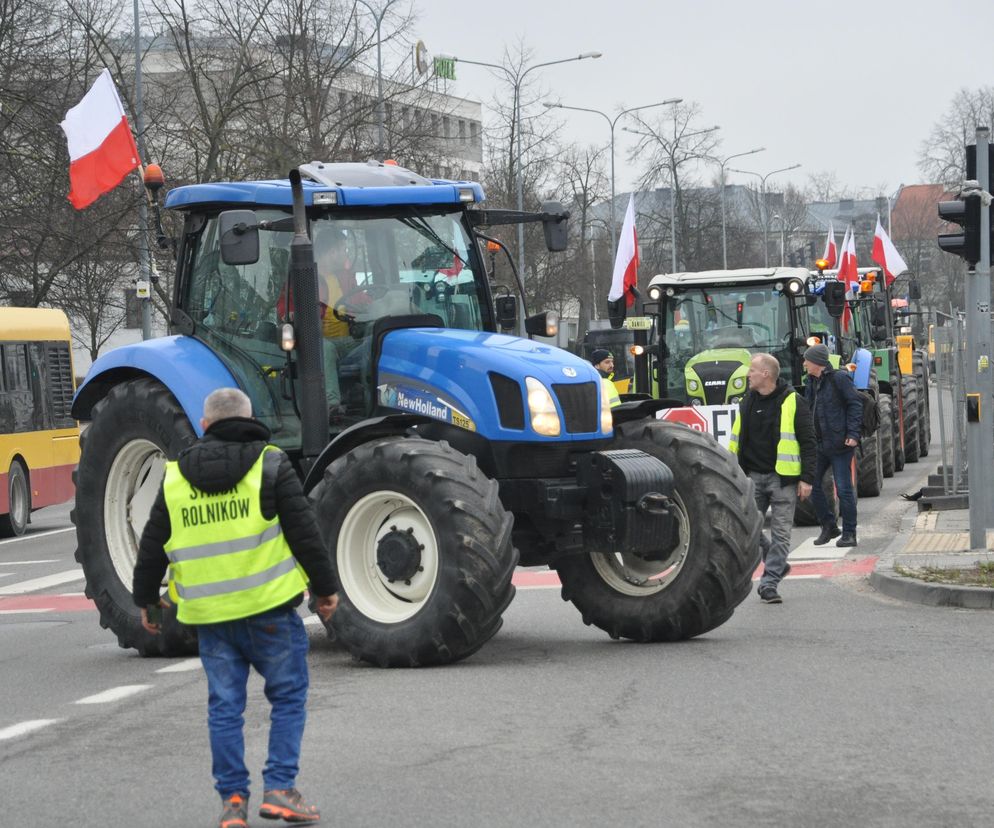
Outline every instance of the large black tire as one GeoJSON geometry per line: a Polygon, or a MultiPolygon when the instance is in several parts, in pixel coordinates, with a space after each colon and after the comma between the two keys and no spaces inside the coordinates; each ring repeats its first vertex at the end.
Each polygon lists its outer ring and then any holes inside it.
{"type": "Polygon", "coordinates": [[[879,399],[880,424],[879,429],[881,437],[881,457],[883,474],[885,478],[893,477],[895,473],[895,437],[893,429],[892,398],[888,395],[881,395],[879,399]]]}
{"type": "Polygon", "coordinates": [[[155,637],[142,628],[139,608],[134,604],[131,590],[133,569],[137,558],[137,544],[160,485],[166,459],[175,459],[181,450],[195,441],[195,433],[185,413],[171,393],[154,379],[142,378],[115,385],[93,409],[91,423],[81,434],[81,458],[74,479],[76,486],[76,503],[71,515],[77,534],[76,559],[82,566],[86,581],[85,594],[96,603],[102,627],[112,630],[122,648],[135,648],[142,656],[174,656],[196,654],[195,631],[176,622],[174,607],[164,613],[163,631],[155,637]]]}
{"type": "MultiPolygon", "coordinates": [[[[794,521],[795,526],[819,526],[820,522],[815,511],[812,501],[809,497],[806,501],[798,499],[795,506],[794,521]]],[[[839,507],[831,467],[824,472],[822,483],[823,490],[830,511],[837,523],[839,512],[839,507]]]]}
{"type": "Polygon", "coordinates": [[[759,534],[762,522],[755,503],[753,486],[731,454],[721,448],[713,438],[680,424],[657,421],[638,421],[619,425],[612,448],[641,450],[663,461],[674,475],[674,499],[680,525],[680,543],[665,561],[646,561],[631,554],[586,552],[561,557],[555,565],[562,583],[562,598],[575,604],[585,623],[601,628],[613,638],[625,638],[643,642],[684,640],[704,633],[724,623],[750,592],[751,578],[760,561],[759,534]]]}
{"type": "MultiPolygon", "coordinates": [[[[905,465],[905,455],[901,430],[900,403],[900,399],[892,396],[891,401],[891,416],[893,437],[894,453],[894,464],[895,472],[899,472],[903,470],[905,465]]],[[[902,392],[898,385],[891,386],[896,389],[899,396],[902,392]]],[[[898,378],[897,383],[901,382],[898,378]]]]}
{"type": "Polygon", "coordinates": [[[880,495],[883,485],[884,476],[881,443],[882,436],[879,428],[873,435],[863,437],[857,450],[857,497],[875,497],[880,495]]]}
{"type": "Polygon", "coordinates": [[[511,541],[513,519],[498,500],[498,484],[480,471],[473,457],[460,453],[446,443],[414,438],[387,438],[362,445],[332,463],[311,494],[340,585],[340,603],[328,631],[357,658],[382,667],[414,667],[452,663],[473,654],[502,626],[502,614],[515,595],[511,579],[519,556],[511,541]]]}
{"type": "Polygon", "coordinates": [[[918,384],[919,432],[919,456],[923,458],[928,456],[931,439],[929,393],[929,375],[926,358],[922,351],[914,351],[913,363],[918,384]]]}
{"type": "Polygon", "coordinates": [[[31,504],[30,489],[26,470],[19,460],[15,459],[11,464],[8,473],[8,512],[0,515],[0,537],[11,537],[24,535],[30,519],[31,504]]]}
{"type": "Polygon", "coordinates": [[[904,412],[903,410],[905,435],[904,456],[906,463],[914,463],[918,461],[920,456],[919,431],[919,407],[918,380],[913,376],[902,377],[902,385],[904,397],[904,412]]]}

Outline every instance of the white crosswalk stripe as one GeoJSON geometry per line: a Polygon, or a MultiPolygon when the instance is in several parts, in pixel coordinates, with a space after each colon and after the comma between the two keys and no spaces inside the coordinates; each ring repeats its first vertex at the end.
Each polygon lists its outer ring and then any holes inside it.
{"type": "Polygon", "coordinates": [[[84,580],[84,575],[81,568],[77,568],[50,575],[9,584],[0,588],[0,596],[9,595],[20,595],[45,589],[67,583],[84,580]]]}

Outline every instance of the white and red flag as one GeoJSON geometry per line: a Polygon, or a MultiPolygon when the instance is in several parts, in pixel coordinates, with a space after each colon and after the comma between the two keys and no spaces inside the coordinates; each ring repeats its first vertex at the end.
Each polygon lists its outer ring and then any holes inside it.
{"type": "Polygon", "coordinates": [[[76,209],[83,209],[117,186],[128,173],[140,166],[139,155],[132,132],[109,70],[105,68],[80,102],[69,110],[61,124],[67,138],[70,161],[70,192],[68,198],[76,209]]]}
{"type": "MultiPolygon", "coordinates": [[[[858,290],[859,278],[854,235],[851,225],[847,229],[839,254],[840,259],[837,278],[846,284],[847,293],[851,290],[858,290]]],[[[843,330],[848,331],[850,326],[851,312],[847,302],[842,317],[843,330]]]]}
{"type": "Polygon", "coordinates": [[[637,234],[635,226],[634,194],[630,197],[618,243],[611,287],[608,296],[610,302],[616,301],[622,297],[626,296],[626,306],[631,307],[635,302],[637,286],[638,248],[637,234]]]}
{"type": "Polygon", "coordinates": [[[829,221],[828,231],[825,248],[822,258],[828,262],[826,269],[830,269],[835,268],[837,261],[837,251],[833,223],[829,221]]]}
{"type": "Polygon", "coordinates": [[[886,286],[890,286],[896,277],[907,271],[908,267],[882,226],[878,215],[871,255],[872,260],[883,268],[886,282],[886,286]]]}

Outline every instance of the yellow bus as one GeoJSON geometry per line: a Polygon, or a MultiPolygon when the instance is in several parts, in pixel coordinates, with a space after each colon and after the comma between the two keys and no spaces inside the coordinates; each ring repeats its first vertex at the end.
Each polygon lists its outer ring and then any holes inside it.
{"type": "Polygon", "coordinates": [[[74,495],[72,475],[79,459],[79,426],[70,416],[75,386],[68,319],[62,311],[37,308],[0,308],[0,536],[14,536],[23,534],[30,520],[30,513],[38,508],[71,500],[74,495]]]}

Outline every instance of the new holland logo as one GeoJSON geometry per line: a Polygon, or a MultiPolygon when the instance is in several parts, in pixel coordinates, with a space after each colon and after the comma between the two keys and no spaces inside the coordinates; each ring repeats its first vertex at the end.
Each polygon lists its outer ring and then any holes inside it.
{"type": "Polygon", "coordinates": [[[562,367],[562,372],[566,377],[573,378],[577,377],[577,372],[574,368],[570,367],[562,367]]]}

